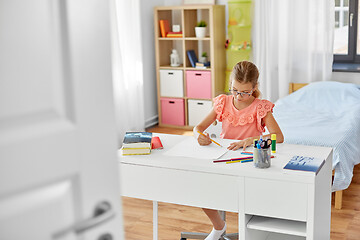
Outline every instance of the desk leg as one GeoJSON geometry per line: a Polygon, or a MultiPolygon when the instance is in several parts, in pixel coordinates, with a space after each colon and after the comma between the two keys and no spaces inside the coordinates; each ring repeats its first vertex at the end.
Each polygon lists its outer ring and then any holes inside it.
{"type": "Polygon", "coordinates": [[[158,203],[157,201],[153,201],[153,240],[157,240],[158,238],[158,203]]]}

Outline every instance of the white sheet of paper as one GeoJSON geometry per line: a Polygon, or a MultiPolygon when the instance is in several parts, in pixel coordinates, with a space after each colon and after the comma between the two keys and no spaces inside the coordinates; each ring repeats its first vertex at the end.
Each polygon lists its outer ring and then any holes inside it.
{"type": "Polygon", "coordinates": [[[241,153],[243,150],[243,148],[240,148],[240,149],[233,151],[235,150],[229,150],[224,154],[218,158],[218,160],[222,160],[234,158],[245,158],[251,156],[249,155],[241,154],[241,153]]]}
{"type": "Polygon", "coordinates": [[[211,145],[204,146],[200,146],[196,139],[194,138],[186,138],[186,139],[176,145],[164,153],[164,155],[173,156],[178,156],[195,158],[202,159],[217,159],[223,155],[228,151],[227,149],[228,143],[224,145],[222,139],[213,139],[217,142],[224,146],[222,147],[221,147],[214,143],[209,144],[211,145]]]}

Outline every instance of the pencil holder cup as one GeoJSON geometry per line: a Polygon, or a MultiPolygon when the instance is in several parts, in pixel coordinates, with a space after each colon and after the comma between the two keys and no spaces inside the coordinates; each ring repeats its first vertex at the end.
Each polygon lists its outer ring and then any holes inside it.
{"type": "Polygon", "coordinates": [[[269,168],[271,165],[271,148],[262,148],[260,149],[256,148],[254,149],[253,162],[255,167],[258,168],[269,168]]]}

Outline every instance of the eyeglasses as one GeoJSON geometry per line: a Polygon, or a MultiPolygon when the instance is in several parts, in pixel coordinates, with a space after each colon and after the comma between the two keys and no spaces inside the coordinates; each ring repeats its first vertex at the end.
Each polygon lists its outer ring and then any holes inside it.
{"type": "Polygon", "coordinates": [[[230,89],[229,90],[233,95],[237,96],[239,95],[243,98],[247,98],[251,96],[254,90],[253,88],[250,92],[240,92],[236,90],[230,89]]]}

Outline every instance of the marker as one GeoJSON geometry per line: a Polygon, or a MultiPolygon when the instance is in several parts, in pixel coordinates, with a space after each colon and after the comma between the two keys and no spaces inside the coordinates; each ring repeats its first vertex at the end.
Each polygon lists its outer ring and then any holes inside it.
{"type": "Polygon", "coordinates": [[[252,162],[254,160],[250,159],[252,160],[247,160],[241,161],[241,163],[252,162]]]}
{"type": "MultiPolygon", "coordinates": [[[[209,138],[212,142],[220,146],[220,147],[224,147],[218,143],[210,138],[209,138]]],[[[206,135],[199,131],[197,131],[198,133],[206,137],[208,137],[206,135]]]]}
{"type": "Polygon", "coordinates": [[[251,152],[241,152],[241,154],[246,155],[253,155],[253,153],[251,152]]]}
{"type": "Polygon", "coordinates": [[[271,134],[271,147],[272,153],[276,153],[276,134],[271,134]]]}

